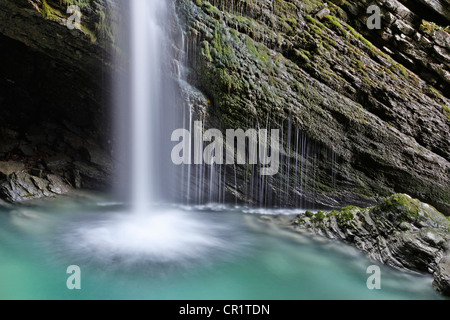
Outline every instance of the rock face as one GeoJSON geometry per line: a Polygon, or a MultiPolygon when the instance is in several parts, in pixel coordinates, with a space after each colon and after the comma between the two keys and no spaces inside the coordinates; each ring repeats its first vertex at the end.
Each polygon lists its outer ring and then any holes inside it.
{"type": "Polygon", "coordinates": [[[449,295],[450,285],[450,270],[449,265],[450,243],[450,220],[428,204],[423,203],[404,194],[396,194],[381,201],[379,205],[364,209],[352,206],[344,208],[339,211],[326,212],[320,211],[316,214],[310,212],[300,215],[293,225],[296,230],[309,232],[352,244],[375,260],[400,269],[434,274],[434,287],[444,294],[449,295]]]}
{"type": "Polygon", "coordinates": [[[325,3],[313,0],[198,1],[176,0],[176,7],[186,38],[189,66],[188,81],[202,92],[207,103],[203,107],[207,126],[221,129],[276,128],[281,130],[284,142],[280,172],[276,177],[262,179],[248,167],[237,166],[226,180],[229,188],[243,201],[267,205],[300,206],[306,204],[341,206],[347,203],[374,204],[378,196],[386,196],[396,192],[404,192],[432,204],[445,214],[450,214],[450,138],[449,100],[440,90],[448,92],[448,33],[431,20],[441,21],[442,15],[434,13],[421,20],[421,7],[410,4],[411,9],[394,0],[372,2],[381,6],[384,21],[382,30],[371,32],[366,25],[368,1],[337,1],[325,3]]]}
{"type": "Polygon", "coordinates": [[[418,75],[428,83],[448,96],[450,89],[450,34],[444,29],[450,22],[450,14],[449,9],[450,5],[447,0],[437,1],[424,0],[396,1],[360,1],[356,4],[352,2],[347,2],[341,6],[348,15],[348,21],[368,39],[381,48],[388,48],[389,52],[393,58],[418,75]],[[367,18],[366,8],[373,3],[377,4],[381,9],[382,21],[380,30],[370,30],[365,26],[367,18]]]}

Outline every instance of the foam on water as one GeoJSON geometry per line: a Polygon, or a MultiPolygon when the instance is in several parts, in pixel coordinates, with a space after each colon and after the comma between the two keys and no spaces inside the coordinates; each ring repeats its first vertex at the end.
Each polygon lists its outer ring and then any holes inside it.
{"type": "Polygon", "coordinates": [[[86,219],[76,220],[63,226],[58,236],[64,239],[63,250],[68,250],[75,257],[82,257],[83,260],[93,264],[106,266],[117,269],[145,265],[164,265],[173,268],[183,268],[219,259],[230,259],[240,251],[245,245],[245,236],[240,234],[239,227],[233,223],[225,225],[218,223],[217,217],[211,216],[205,213],[186,211],[175,208],[150,207],[152,212],[132,213],[127,212],[111,213],[104,213],[99,217],[90,215],[86,219]]]}

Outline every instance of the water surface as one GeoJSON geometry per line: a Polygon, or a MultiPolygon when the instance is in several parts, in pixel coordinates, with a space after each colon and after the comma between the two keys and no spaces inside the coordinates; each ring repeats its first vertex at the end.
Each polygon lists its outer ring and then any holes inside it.
{"type": "Polygon", "coordinates": [[[369,290],[366,285],[368,266],[376,264],[354,249],[344,244],[298,234],[261,219],[261,213],[279,215],[291,214],[296,211],[265,210],[261,211],[235,207],[211,206],[154,207],[148,216],[139,216],[126,212],[122,205],[94,200],[90,202],[72,200],[44,205],[17,208],[0,212],[0,299],[290,299],[443,299],[432,288],[432,276],[406,273],[381,265],[381,290],[369,290]],[[71,265],[78,265],[81,270],[81,290],[68,290],[66,268],[71,265]]]}

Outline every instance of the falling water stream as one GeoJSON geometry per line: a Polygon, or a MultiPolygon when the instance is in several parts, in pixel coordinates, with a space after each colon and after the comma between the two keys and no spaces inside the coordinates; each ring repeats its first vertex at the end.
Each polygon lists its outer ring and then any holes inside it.
{"type": "Polygon", "coordinates": [[[158,16],[165,16],[166,1],[131,0],[132,61],[132,90],[131,94],[132,124],[132,163],[131,167],[132,173],[131,188],[133,211],[139,213],[148,211],[153,199],[154,191],[154,176],[153,172],[156,146],[152,133],[152,119],[157,113],[158,108],[163,106],[163,95],[161,83],[162,51],[165,36],[162,26],[158,24],[158,16]]]}
{"type": "MultiPolygon", "coordinates": [[[[167,98],[170,94],[162,79],[167,55],[163,46],[167,37],[164,26],[165,17],[169,9],[167,0],[131,0],[130,5],[131,58],[130,75],[131,86],[117,86],[130,89],[125,95],[130,106],[131,130],[128,134],[131,158],[122,167],[131,177],[126,189],[130,192],[129,203],[118,203],[104,196],[93,196],[17,207],[0,211],[0,299],[437,299],[441,297],[431,288],[431,276],[410,274],[382,266],[382,290],[369,290],[366,286],[366,270],[373,262],[349,246],[295,233],[274,223],[268,223],[260,217],[272,217],[285,223],[301,210],[279,210],[220,205],[194,205],[164,204],[159,202],[162,182],[169,179],[170,173],[164,171],[164,144],[170,143],[170,137],[164,137],[168,128],[167,98]],[[82,290],[68,290],[66,286],[66,270],[69,265],[78,265],[82,271],[82,290]]],[[[225,170],[236,171],[235,167],[217,167],[211,168],[210,177],[217,177],[219,182],[225,182],[225,170]]],[[[187,117],[180,121],[190,128],[193,114],[184,110],[175,113],[187,117]]],[[[297,149],[306,150],[304,138],[297,132],[295,136],[297,149]]],[[[211,193],[203,196],[210,199],[224,199],[224,190],[218,188],[218,197],[211,193]]],[[[204,168],[195,172],[188,167],[188,183],[193,175],[203,175],[204,168]]],[[[297,158],[292,167],[304,169],[304,161],[297,158]]],[[[256,193],[261,192],[252,180],[249,186],[256,193]]],[[[183,192],[194,194],[189,185],[183,192]]],[[[288,135],[294,136],[289,126],[288,135]]],[[[302,185],[304,179],[298,175],[302,185]]],[[[291,167],[286,169],[288,175],[291,167]]]]}

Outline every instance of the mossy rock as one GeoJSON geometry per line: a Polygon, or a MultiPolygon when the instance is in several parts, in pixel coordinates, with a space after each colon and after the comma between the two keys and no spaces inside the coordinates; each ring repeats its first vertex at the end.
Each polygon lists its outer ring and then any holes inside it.
{"type": "Polygon", "coordinates": [[[314,217],[314,213],[308,210],[305,212],[305,215],[310,218],[314,217]]]}
{"type": "Polygon", "coordinates": [[[450,226],[449,219],[433,207],[416,199],[414,199],[408,195],[404,194],[396,194],[384,199],[381,204],[373,208],[373,212],[375,215],[384,216],[390,221],[398,226],[404,222],[416,224],[420,222],[424,222],[431,223],[433,226],[450,230],[450,226]]]}
{"type": "Polygon", "coordinates": [[[387,198],[383,199],[382,203],[373,209],[374,214],[386,217],[390,221],[399,224],[403,222],[407,222],[412,223],[418,220],[419,216],[420,208],[420,201],[416,200],[405,194],[395,194],[387,198]]]}
{"type": "Polygon", "coordinates": [[[326,212],[325,212],[321,210],[319,210],[314,216],[312,219],[312,222],[322,222],[327,216],[326,212]]]}

